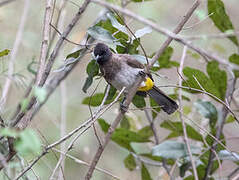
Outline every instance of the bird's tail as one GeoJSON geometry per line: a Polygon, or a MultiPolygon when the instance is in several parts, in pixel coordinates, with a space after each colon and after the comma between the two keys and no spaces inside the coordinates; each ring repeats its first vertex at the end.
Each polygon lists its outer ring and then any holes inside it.
{"type": "Polygon", "coordinates": [[[169,114],[171,114],[177,110],[178,108],[178,106],[176,102],[172,99],[166,95],[159,89],[155,86],[153,86],[152,89],[148,90],[147,93],[148,95],[154,99],[156,103],[160,106],[162,110],[169,114]]]}

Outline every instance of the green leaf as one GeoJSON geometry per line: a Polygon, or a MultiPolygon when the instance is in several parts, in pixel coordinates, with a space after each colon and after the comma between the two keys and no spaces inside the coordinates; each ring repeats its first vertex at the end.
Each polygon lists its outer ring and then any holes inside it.
{"type": "Polygon", "coordinates": [[[231,123],[235,121],[235,118],[231,115],[229,115],[226,121],[226,123],[231,123]]]}
{"type": "Polygon", "coordinates": [[[99,67],[98,63],[94,60],[93,60],[89,62],[87,66],[86,71],[88,75],[94,77],[98,75],[99,71],[99,67]]]}
{"type": "Polygon", "coordinates": [[[207,101],[197,100],[198,101],[194,103],[194,104],[199,113],[202,114],[202,115],[210,120],[210,127],[213,128],[215,127],[217,121],[218,115],[217,109],[215,107],[211,102],[207,101]]]}
{"type": "Polygon", "coordinates": [[[39,155],[41,152],[41,144],[40,140],[35,132],[31,129],[25,129],[25,130],[20,132],[19,135],[18,140],[17,138],[14,142],[14,146],[17,152],[21,155],[26,156],[30,154],[39,155]]]}
{"type": "Polygon", "coordinates": [[[44,100],[45,100],[47,96],[47,92],[45,88],[36,86],[34,88],[34,94],[37,99],[40,103],[44,102],[44,100]]]}
{"type": "Polygon", "coordinates": [[[2,51],[0,51],[0,57],[7,56],[9,54],[10,50],[6,49],[2,51]]]}
{"type": "Polygon", "coordinates": [[[128,118],[124,115],[120,123],[120,127],[126,129],[130,129],[130,124],[128,118]]]}
{"type": "MultiPolygon", "coordinates": [[[[182,123],[180,122],[164,121],[165,122],[161,123],[160,127],[167,129],[171,131],[173,131],[168,135],[167,139],[174,138],[174,137],[183,136],[184,134],[183,135],[183,130],[182,123]]],[[[186,129],[188,137],[194,140],[201,141],[203,141],[203,138],[201,134],[191,126],[187,124],[186,125],[186,129]]]]}
{"type": "MultiPolygon", "coordinates": [[[[233,25],[229,17],[226,12],[223,2],[220,0],[208,0],[208,13],[209,15],[212,14],[212,15],[208,17],[210,17],[214,23],[215,25],[220,31],[225,32],[229,30],[234,30],[234,29],[233,25]]],[[[235,36],[229,36],[228,38],[236,45],[238,46],[238,42],[235,36]]]]}
{"type": "Polygon", "coordinates": [[[147,139],[148,139],[153,136],[153,132],[151,127],[150,126],[146,126],[142,128],[138,131],[138,133],[139,135],[147,139]]]}
{"type": "MultiPolygon", "coordinates": [[[[232,54],[229,58],[229,60],[230,62],[235,64],[238,65],[239,65],[239,55],[237,54],[232,54]]],[[[239,70],[233,70],[234,74],[236,78],[239,78],[239,70]]]]}
{"type": "Polygon", "coordinates": [[[208,62],[207,68],[207,72],[210,78],[218,90],[220,94],[220,99],[224,100],[225,98],[226,91],[227,87],[227,73],[219,68],[219,63],[216,61],[212,61],[208,62]]]}
{"type": "Polygon", "coordinates": [[[106,100],[109,101],[111,101],[114,97],[116,93],[117,89],[115,88],[111,85],[110,88],[108,95],[106,100]]]}
{"type": "Polygon", "coordinates": [[[84,93],[85,92],[86,93],[88,88],[92,85],[93,81],[93,77],[97,76],[99,73],[99,67],[98,63],[94,60],[93,60],[89,62],[87,66],[86,71],[88,75],[88,77],[86,79],[82,89],[84,93]]]}
{"type": "MultiPolygon", "coordinates": [[[[150,97],[150,103],[151,109],[152,107],[155,111],[160,112],[161,108],[159,107],[157,106],[159,106],[155,101],[154,99],[150,97]]],[[[152,112],[153,119],[155,119],[157,115],[157,113],[153,111],[152,112]]]]}
{"type": "Polygon", "coordinates": [[[101,103],[104,97],[104,94],[102,93],[97,93],[93,95],[94,96],[84,98],[82,102],[82,104],[94,106],[93,107],[99,106],[101,103]]]}
{"type": "Polygon", "coordinates": [[[67,55],[66,59],[71,58],[75,58],[75,59],[79,57],[83,49],[80,49],[76,51],[67,55]]]}
{"type": "MultiPolygon", "coordinates": [[[[146,142],[150,142],[151,141],[147,139],[149,138],[144,137],[137,133],[129,130],[127,129],[121,128],[117,128],[114,132],[111,137],[112,141],[116,142],[120,146],[125,148],[132,152],[134,152],[130,144],[132,142],[142,143],[146,142]]],[[[104,133],[107,133],[110,126],[109,124],[102,119],[99,119],[98,121],[100,126],[104,133]]]]}
{"type": "Polygon", "coordinates": [[[107,19],[108,17],[111,22],[112,26],[121,31],[125,33],[126,34],[128,34],[127,28],[123,25],[118,22],[118,21],[112,13],[107,13],[107,19]]]}
{"type": "MultiPolygon", "coordinates": [[[[94,27],[90,27],[87,31],[88,34],[95,39],[101,41],[108,43],[109,43],[113,44],[116,40],[117,39],[113,37],[110,32],[105,29],[101,28],[103,27],[97,26],[92,26],[94,27]]],[[[117,44],[119,44],[118,42],[117,44]]]]}
{"type": "Polygon", "coordinates": [[[87,93],[87,89],[92,85],[93,81],[93,77],[92,76],[88,76],[86,79],[82,89],[84,93],[87,93]]]}
{"type": "MultiPolygon", "coordinates": [[[[188,78],[186,81],[183,81],[183,85],[186,86],[188,86],[197,89],[202,90],[198,83],[197,82],[198,81],[203,88],[208,92],[214,95],[219,98],[221,98],[221,95],[217,88],[214,84],[212,80],[209,78],[201,71],[200,70],[188,67],[185,67],[183,70],[184,75],[188,78]],[[195,78],[198,80],[196,82],[195,78]]],[[[199,92],[191,91],[189,92],[193,93],[197,93],[199,92]]]]}
{"type": "Polygon", "coordinates": [[[132,101],[133,104],[138,108],[144,108],[146,105],[144,98],[144,97],[137,95],[135,95],[132,101]]]}
{"type": "Polygon", "coordinates": [[[219,158],[222,160],[228,160],[235,161],[239,162],[239,154],[234,152],[230,153],[229,151],[225,150],[221,150],[218,154],[219,158]]]}
{"type": "Polygon", "coordinates": [[[141,171],[141,179],[144,180],[152,180],[152,179],[148,170],[142,162],[141,171]]]}
{"type": "Polygon", "coordinates": [[[183,163],[179,168],[180,168],[180,177],[184,177],[187,170],[191,167],[191,163],[189,162],[185,162],[187,163],[183,163]]]}
{"type": "MultiPolygon", "coordinates": [[[[167,140],[160,144],[153,147],[152,150],[152,154],[155,156],[160,156],[167,159],[169,158],[174,159],[176,159],[188,156],[186,145],[183,143],[175,141],[167,140]]],[[[193,154],[197,154],[200,153],[200,148],[199,148],[195,146],[190,146],[191,150],[193,154]]]]}
{"type": "Polygon", "coordinates": [[[134,158],[132,154],[130,154],[124,159],[124,163],[125,167],[131,171],[135,170],[136,166],[136,163],[134,158]]]}
{"type": "Polygon", "coordinates": [[[160,67],[159,68],[159,69],[166,68],[172,68],[170,67],[174,66],[176,65],[169,60],[171,59],[173,52],[173,48],[171,47],[167,47],[159,58],[158,61],[160,67]]]}
{"type": "Polygon", "coordinates": [[[99,120],[98,118],[98,122],[101,128],[104,133],[107,133],[110,126],[104,119],[100,118],[99,120]]]}
{"type": "Polygon", "coordinates": [[[19,134],[15,129],[7,128],[9,127],[5,128],[2,128],[0,131],[0,135],[6,137],[11,137],[15,138],[18,137],[18,133],[19,134]]]}
{"type": "Polygon", "coordinates": [[[140,143],[145,142],[150,142],[147,137],[144,137],[137,133],[129,130],[127,129],[121,128],[117,128],[113,134],[112,136],[112,140],[121,139],[123,139],[129,142],[136,142],[140,143]]]}
{"type": "Polygon", "coordinates": [[[152,32],[152,28],[148,26],[145,27],[141,29],[139,29],[135,32],[134,36],[135,34],[135,37],[133,37],[134,40],[136,36],[136,38],[139,38],[145,35],[146,34],[148,34],[152,32]]]}
{"type": "Polygon", "coordinates": [[[229,61],[237,65],[239,65],[239,55],[237,54],[233,54],[229,57],[229,61]]]}

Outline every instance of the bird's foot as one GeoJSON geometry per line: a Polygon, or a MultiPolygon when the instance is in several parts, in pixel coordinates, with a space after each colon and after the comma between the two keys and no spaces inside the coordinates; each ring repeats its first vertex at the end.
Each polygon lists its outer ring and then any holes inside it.
{"type": "Polygon", "coordinates": [[[146,75],[147,74],[143,71],[139,71],[139,73],[138,73],[141,77],[145,77],[146,75]]]}
{"type": "Polygon", "coordinates": [[[124,105],[124,103],[126,99],[126,97],[124,97],[122,101],[120,103],[120,110],[123,112],[127,112],[127,108],[128,109],[126,105],[124,105]]]}

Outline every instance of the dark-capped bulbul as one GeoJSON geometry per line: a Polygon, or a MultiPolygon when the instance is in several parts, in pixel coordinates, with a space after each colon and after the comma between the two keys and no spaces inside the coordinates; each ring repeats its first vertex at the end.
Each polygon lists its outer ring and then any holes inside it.
{"type": "MultiPolygon", "coordinates": [[[[140,73],[144,71],[144,65],[131,56],[127,54],[116,54],[111,51],[108,46],[102,43],[98,43],[95,47],[93,53],[94,58],[97,62],[99,64],[100,70],[104,77],[107,82],[113,86],[118,90],[120,90],[124,87],[126,87],[125,91],[127,92],[133,85],[137,77],[140,73]]],[[[166,95],[159,89],[155,86],[151,75],[149,74],[145,76],[145,81],[143,81],[138,90],[138,94],[147,94],[154,99],[156,103],[160,106],[162,110],[169,114],[170,114],[176,111],[178,107],[177,103],[172,99],[166,95]]]]}

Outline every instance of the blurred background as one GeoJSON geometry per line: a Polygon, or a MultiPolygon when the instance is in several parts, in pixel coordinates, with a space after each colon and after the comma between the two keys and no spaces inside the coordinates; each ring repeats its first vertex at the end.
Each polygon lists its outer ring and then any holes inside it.
{"type": "MultiPolygon", "coordinates": [[[[82,100],[93,93],[99,81],[95,80],[93,84],[85,94],[82,90],[83,85],[87,76],[86,71],[86,67],[91,58],[90,53],[82,59],[74,70],[58,88],[49,99],[34,118],[30,127],[34,129],[38,134],[41,140],[42,144],[50,144],[58,140],[61,136],[61,128],[65,129],[65,134],[78,126],[87,120],[90,116],[89,106],[82,104],[82,100]],[[62,119],[65,119],[65,124],[62,128],[62,119]]],[[[33,78],[33,74],[28,71],[27,67],[33,60],[38,62],[40,52],[45,5],[45,0],[30,0],[27,15],[26,22],[21,39],[14,66],[17,80],[13,81],[9,96],[6,103],[5,110],[2,116],[8,120],[16,108],[17,104],[21,101],[27,87],[33,78]]],[[[161,26],[172,31],[182,18],[185,13],[193,4],[194,0],[154,0],[141,3],[132,2],[126,7],[134,12],[155,22],[161,26]]],[[[0,7],[0,50],[7,49],[11,50],[13,46],[19,26],[20,20],[25,7],[25,0],[17,0],[0,7]]],[[[113,142],[110,142],[103,154],[97,166],[107,170],[121,179],[140,179],[140,169],[132,172],[125,168],[123,161],[128,154],[128,152],[113,142]]],[[[189,36],[215,34],[220,32],[207,16],[207,2],[203,1],[190,20],[189,20],[180,34],[189,36]]],[[[75,157],[86,162],[90,163],[98,147],[99,146],[92,127],[76,141],[73,149],[68,153],[75,157]]],[[[80,42],[84,36],[88,28],[92,25],[103,8],[98,5],[91,3],[68,38],[74,42],[80,42]]],[[[203,38],[193,41],[196,45],[205,49],[216,53],[223,58],[228,58],[232,53],[239,52],[232,42],[225,38],[217,39],[206,39],[203,38]]],[[[50,152],[39,161],[32,169],[40,179],[48,179],[52,172],[59,158],[59,153],[54,153],[50,152]]],[[[65,158],[65,164],[64,175],[65,179],[83,179],[88,167],[84,165],[80,164],[69,158],[65,158]]],[[[166,37],[154,31],[144,36],[141,41],[148,55],[154,53],[166,39],[166,37]]],[[[177,84],[178,80],[177,69],[172,67],[170,70],[164,69],[159,72],[163,77],[155,79],[157,85],[177,84]]],[[[69,23],[83,1],[72,0],[67,2],[64,11],[65,15],[62,23],[61,32],[69,23]]],[[[231,19],[236,31],[239,31],[238,10],[239,4],[238,0],[224,0],[227,12],[231,19]]],[[[135,129],[139,129],[148,123],[143,112],[131,105],[131,109],[128,114],[135,129]]],[[[64,64],[65,57],[77,46],[66,41],[54,65],[54,70],[64,64]]],[[[204,61],[200,56],[196,58],[188,51],[186,59],[185,66],[190,66],[205,71],[204,61]]],[[[156,127],[159,133],[160,141],[168,135],[168,131],[159,127],[159,124],[165,120],[177,118],[178,113],[171,116],[162,113],[157,118],[156,127]]],[[[0,85],[2,89],[6,77],[8,64],[10,55],[0,58],[0,85]]],[[[184,106],[189,108],[190,112],[194,112],[193,120],[202,123],[204,119],[199,115],[195,116],[195,109],[192,105],[193,99],[208,98],[203,95],[194,95],[191,102],[185,102],[184,106]]],[[[102,116],[108,123],[111,123],[117,115],[119,104],[115,104],[110,110],[102,116]]],[[[173,41],[171,45],[174,49],[172,60],[179,62],[182,54],[183,46],[173,41]]],[[[151,176],[160,179],[164,179],[165,171],[160,167],[149,167],[151,176]]],[[[232,137],[237,135],[235,124],[227,124],[224,130],[225,136],[232,137]]],[[[126,23],[134,32],[139,29],[145,26],[127,17],[126,23]]],[[[133,146],[138,152],[148,152],[153,143],[148,143],[148,147],[134,143],[133,146]]],[[[104,180],[113,178],[100,172],[95,171],[92,179],[97,180],[104,180]]],[[[230,150],[239,151],[238,139],[228,140],[228,146],[230,150]]],[[[221,172],[226,174],[230,171],[229,167],[236,167],[232,163],[225,161],[221,172]]],[[[57,0],[53,20],[54,23],[57,17],[61,1],[57,0]]],[[[106,82],[102,79],[96,92],[104,92],[106,82]]],[[[103,141],[104,134],[96,123],[97,132],[103,141]]],[[[37,179],[32,170],[27,173],[29,179],[37,179]]],[[[168,94],[174,91],[171,87],[161,89],[168,94]]],[[[26,157],[25,163],[32,161],[33,157],[26,157]]],[[[1,171],[0,178],[6,179],[1,171]]],[[[235,97],[239,100],[238,96],[239,92],[237,90],[235,97]]],[[[51,51],[57,41],[55,41],[51,47],[51,51]]],[[[92,108],[93,111],[97,108],[92,108]]]]}

